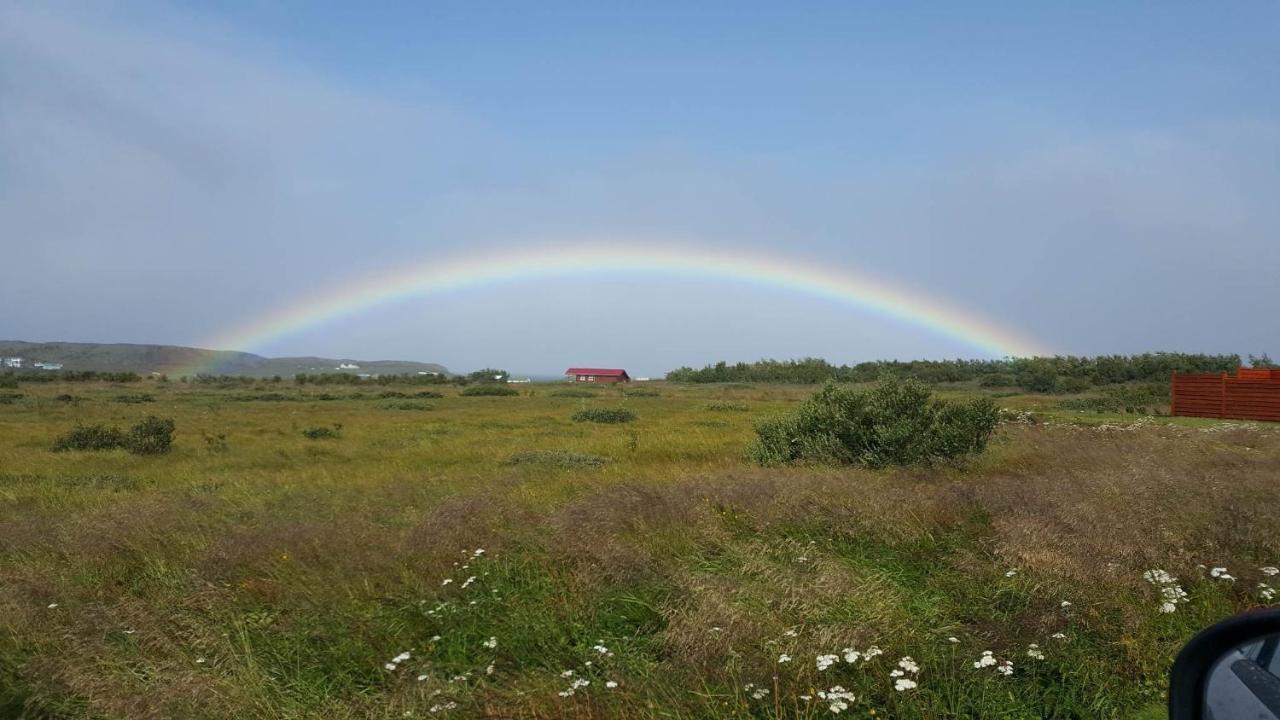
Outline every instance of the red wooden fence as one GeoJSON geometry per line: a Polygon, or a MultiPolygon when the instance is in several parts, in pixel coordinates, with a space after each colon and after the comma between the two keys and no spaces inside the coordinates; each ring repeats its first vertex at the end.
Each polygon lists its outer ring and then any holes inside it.
{"type": "Polygon", "coordinates": [[[1280,370],[1240,368],[1234,377],[1227,374],[1188,374],[1172,373],[1171,415],[1280,422],[1280,370]]]}

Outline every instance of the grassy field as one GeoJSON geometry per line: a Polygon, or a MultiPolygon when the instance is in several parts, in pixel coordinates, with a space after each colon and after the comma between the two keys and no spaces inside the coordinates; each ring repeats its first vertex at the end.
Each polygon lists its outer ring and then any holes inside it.
{"type": "Polygon", "coordinates": [[[987,453],[962,464],[916,469],[754,468],[741,460],[755,420],[804,398],[814,387],[633,385],[654,397],[595,387],[593,397],[564,397],[564,385],[524,385],[516,397],[442,397],[378,397],[387,388],[211,388],[148,382],[128,385],[24,385],[0,396],[0,718],[328,718],[478,717],[581,718],[974,717],[1162,717],[1165,672],[1178,648],[1195,630],[1233,612],[1267,604],[1268,569],[1280,563],[1280,428],[1242,424],[1058,413],[1043,396],[1000,396],[1004,407],[1037,411],[1036,421],[1003,424],[987,453]],[[129,425],[148,413],[176,420],[173,453],[151,457],[109,452],[50,452],[54,440],[80,422],[129,425]],[[637,419],[610,425],[572,421],[575,412],[624,407],[637,419]],[[336,437],[308,438],[313,428],[334,429],[336,437]],[[1234,580],[1212,577],[1223,566],[1234,580]]]}

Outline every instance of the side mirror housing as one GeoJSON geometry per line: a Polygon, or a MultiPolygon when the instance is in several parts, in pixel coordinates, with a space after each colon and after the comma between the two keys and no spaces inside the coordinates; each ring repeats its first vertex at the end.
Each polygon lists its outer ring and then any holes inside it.
{"type": "Polygon", "coordinates": [[[1230,617],[1198,633],[1180,651],[1170,672],[1169,717],[1174,720],[1280,720],[1280,610],[1261,610],[1230,617]]]}

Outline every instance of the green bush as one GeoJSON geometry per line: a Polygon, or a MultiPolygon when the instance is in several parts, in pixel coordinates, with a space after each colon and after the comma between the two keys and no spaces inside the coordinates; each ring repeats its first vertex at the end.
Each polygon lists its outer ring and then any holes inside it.
{"type": "Polygon", "coordinates": [[[890,379],[869,390],[828,383],[822,390],[800,404],[794,412],[765,420],[757,425],[757,439],[748,450],[748,458],[762,466],[800,462],[865,465],[875,467],[932,462],[983,450],[999,421],[998,409],[989,398],[976,398],[966,401],[946,401],[933,398],[929,389],[919,381],[890,379]]]}
{"type": "Polygon", "coordinates": [[[579,411],[572,416],[572,420],[576,422],[590,422],[606,424],[613,424],[631,422],[637,418],[633,412],[624,408],[590,408],[579,411]]]}
{"type": "Polygon", "coordinates": [[[74,450],[81,451],[94,451],[109,450],[123,447],[125,438],[122,432],[118,428],[99,424],[92,425],[78,425],[66,434],[57,439],[52,448],[54,452],[61,452],[74,450]]]}
{"type": "Polygon", "coordinates": [[[162,418],[155,416],[148,416],[132,427],[124,439],[124,446],[129,452],[139,455],[151,455],[166,454],[171,450],[175,425],[173,419],[162,418]]]}
{"type": "Polygon", "coordinates": [[[576,388],[566,388],[551,392],[550,395],[554,397],[585,398],[592,398],[597,397],[595,393],[586,389],[576,388]]]}
{"type": "Polygon", "coordinates": [[[720,412],[730,411],[737,412],[749,411],[750,407],[748,405],[741,403],[716,401],[707,403],[702,406],[704,410],[720,412]]]}
{"type": "Polygon", "coordinates": [[[340,437],[341,424],[335,424],[332,426],[320,426],[303,429],[302,434],[309,439],[315,440],[328,439],[334,439],[340,437]]]}
{"type": "Polygon", "coordinates": [[[623,389],[622,394],[626,397],[659,397],[660,393],[656,390],[650,388],[634,387],[623,389]]]}
{"type": "Polygon", "coordinates": [[[138,455],[156,455],[170,452],[175,428],[174,420],[148,416],[124,433],[117,427],[100,424],[90,425],[78,425],[71,431],[57,439],[52,448],[55,453],[72,450],[99,451],[121,448],[138,455]]]}
{"type": "Polygon", "coordinates": [[[497,396],[516,396],[520,393],[515,389],[501,385],[497,385],[488,384],[468,387],[461,391],[460,395],[470,397],[497,396]]]}
{"type": "Polygon", "coordinates": [[[444,394],[434,391],[420,391],[413,394],[411,397],[423,399],[440,399],[444,398],[444,394]]]}
{"type": "Polygon", "coordinates": [[[384,409],[393,410],[424,411],[434,409],[431,404],[423,402],[408,400],[384,403],[380,406],[384,409]]]}
{"type": "Polygon", "coordinates": [[[25,396],[21,393],[9,392],[0,392],[0,404],[14,404],[25,396]]]}
{"type": "Polygon", "coordinates": [[[381,399],[404,398],[410,397],[405,392],[388,390],[389,391],[383,391],[376,396],[381,399]]]}
{"type": "Polygon", "coordinates": [[[1016,384],[1015,380],[1011,375],[1004,373],[993,373],[982,376],[978,383],[980,387],[991,388],[999,388],[1014,387],[1016,384]]]}
{"type": "Polygon", "coordinates": [[[123,394],[117,396],[113,399],[117,402],[128,404],[138,404],[154,402],[156,398],[152,395],[143,393],[137,393],[135,394],[123,394]]]}
{"type": "Polygon", "coordinates": [[[11,373],[0,375],[0,389],[14,389],[18,388],[18,379],[11,373]]]}
{"type": "Polygon", "coordinates": [[[562,451],[524,451],[512,455],[503,461],[503,465],[536,465],[566,469],[600,467],[610,462],[609,458],[600,456],[581,453],[562,451]]]}

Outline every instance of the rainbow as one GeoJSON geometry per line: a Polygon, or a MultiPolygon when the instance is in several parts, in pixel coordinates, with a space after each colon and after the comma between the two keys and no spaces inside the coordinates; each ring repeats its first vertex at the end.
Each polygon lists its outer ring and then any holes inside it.
{"type": "MultiPolygon", "coordinates": [[[[588,244],[527,250],[467,259],[433,260],[390,273],[378,274],[339,288],[326,287],[322,295],[306,297],[268,313],[202,345],[213,348],[251,350],[282,337],[338,319],[353,316],[386,303],[448,291],[521,280],[569,276],[588,276],[620,272],[721,279],[783,289],[840,303],[924,329],[957,340],[989,357],[1047,355],[1035,342],[948,303],[843,270],[798,263],[779,258],[735,252],[698,250],[637,244],[633,246],[588,244]]],[[[215,372],[216,366],[206,364],[179,369],[173,374],[188,375],[215,372]]]]}

